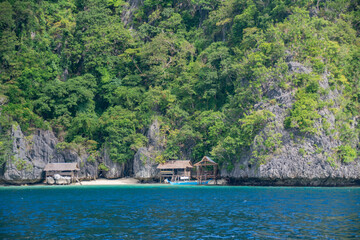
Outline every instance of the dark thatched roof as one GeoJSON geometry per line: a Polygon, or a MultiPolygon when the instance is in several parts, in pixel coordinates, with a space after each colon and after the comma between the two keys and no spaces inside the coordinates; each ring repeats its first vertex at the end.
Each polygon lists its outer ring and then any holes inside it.
{"type": "Polygon", "coordinates": [[[165,163],[161,164],[160,164],[156,167],[159,169],[178,169],[193,168],[193,166],[190,161],[191,160],[172,160],[165,163]]]}
{"type": "Polygon", "coordinates": [[[44,171],[79,171],[80,169],[79,170],[78,166],[76,162],[74,163],[49,163],[45,166],[44,171]]]}
{"type": "Polygon", "coordinates": [[[214,166],[218,165],[217,163],[213,161],[210,157],[206,156],[204,156],[202,160],[199,162],[193,165],[196,166],[214,166]]]}

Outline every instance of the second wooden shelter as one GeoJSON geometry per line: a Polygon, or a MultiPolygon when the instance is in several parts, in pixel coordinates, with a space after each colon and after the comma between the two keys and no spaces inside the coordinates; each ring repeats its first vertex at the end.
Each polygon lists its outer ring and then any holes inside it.
{"type": "Polygon", "coordinates": [[[194,165],[196,168],[197,175],[196,177],[199,183],[203,183],[201,182],[206,181],[209,179],[214,179],[216,182],[217,176],[217,172],[218,164],[211,159],[210,157],[206,156],[204,156],[202,160],[194,165]]]}
{"type": "Polygon", "coordinates": [[[186,180],[190,180],[192,177],[192,171],[196,166],[196,177],[197,181],[201,184],[201,183],[210,179],[214,179],[216,181],[217,178],[218,164],[209,157],[208,156],[204,156],[201,161],[193,165],[192,165],[190,160],[171,160],[165,163],[157,165],[157,167],[160,171],[160,183],[164,179],[168,179],[172,181],[186,180]]]}

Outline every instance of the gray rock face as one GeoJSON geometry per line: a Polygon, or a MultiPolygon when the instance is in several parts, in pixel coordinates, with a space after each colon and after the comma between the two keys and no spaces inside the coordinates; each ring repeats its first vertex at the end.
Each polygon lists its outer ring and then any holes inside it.
{"type": "MultiPolygon", "coordinates": [[[[319,132],[315,134],[304,134],[299,132],[294,129],[284,129],[284,121],[295,100],[291,92],[285,92],[277,87],[275,87],[267,93],[270,99],[276,99],[276,104],[270,104],[260,103],[255,106],[255,110],[265,109],[271,111],[275,116],[274,121],[268,124],[259,134],[263,134],[266,136],[272,131],[275,133],[280,133],[282,143],[278,150],[271,154],[265,163],[260,165],[251,160],[253,157],[252,152],[256,147],[255,139],[252,146],[240,156],[238,161],[234,165],[234,169],[228,172],[225,168],[221,168],[221,176],[229,179],[231,184],[260,185],[285,185],[318,186],[333,186],[360,185],[360,162],[358,159],[351,163],[342,163],[338,160],[333,162],[330,160],[334,153],[334,149],[342,144],[338,137],[329,133],[333,129],[335,129],[335,115],[325,107],[317,113],[330,124],[328,133],[323,130],[320,118],[314,125],[319,132]]],[[[329,89],[329,93],[321,97],[323,101],[333,100],[337,105],[337,99],[340,95],[337,89],[330,90],[327,80],[327,76],[325,74],[319,85],[325,89],[329,89]]],[[[311,71],[299,63],[293,62],[288,62],[289,68],[292,72],[301,73],[310,73],[311,71]]]]}
{"type": "Polygon", "coordinates": [[[121,163],[113,162],[110,158],[107,147],[104,151],[103,154],[104,163],[109,169],[109,171],[106,171],[102,173],[102,177],[103,176],[106,178],[111,179],[123,177],[125,176],[125,173],[128,167],[126,163],[121,163]]]}
{"type": "Polygon", "coordinates": [[[153,153],[147,148],[143,147],[138,150],[134,157],[134,177],[140,179],[149,179],[153,178],[157,176],[159,172],[157,168],[156,168],[158,164],[155,161],[152,155],[153,153]]]}
{"type": "MultiPolygon", "coordinates": [[[[30,183],[34,183],[38,182],[42,179],[43,175],[42,169],[44,168],[46,163],[37,159],[38,155],[33,153],[29,155],[31,147],[21,130],[19,126],[14,125],[11,132],[11,136],[13,140],[12,146],[12,150],[13,154],[8,160],[4,167],[3,171],[1,175],[1,180],[7,183],[17,184],[30,183]],[[34,158],[34,162],[32,161],[34,158]]],[[[44,153],[47,149],[44,149],[44,151],[39,152],[39,155],[44,153]]]]}
{"type": "Polygon", "coordinates": [[[288,62],[288,67],[290,72],[301,73],[310,73],[311,71],[311,69],[304,67],[301,63],[295,62],[288,62]]]}
{"type": "Polygon", "coordinates": [[[159,170],[156,168],[158,164],[155,161],[156,156],[164,149],[163,142],[163,138],[160,133],[160,125],[158,121],[154,120],[150,127],[147,135],[148,139],[148,143],[149,143],[147,147],[140,148],[134,157],[133,166],[134,177],[140,179],[150,179],[158,176],[159,170]]]}
{"type": "Polygon", "coordinates": [[[126,27],[129,24],[131,24],[134,12],[139,8],[137,7],[143,4],[143,0],[132,0],[128,1],[128,6],[124,6],[124,10],[122,12],[121,17],[122,21],[126,27]]]}
{"type": "Polygon", "coordinates": [[[12,144],[12,149],[13,155],[7,161],[0,174],[0,181],[10,184],[23,184],[40,182],[44,180],[44,168],[47,163],[74,162],[78,162],[78,166],[80,167],[79,178],[82,179],[92,179],[98,176],[97,163],[95,162],[88,162],[87,160],[88,154],[79,155],[73,150],[66,149],[61,151],[57,150],[56,146],[59,142],[52,131],[36,130],[34,134],[29,136],[24,135],[19,126],[14,125],[11,130],[12,144]]]}

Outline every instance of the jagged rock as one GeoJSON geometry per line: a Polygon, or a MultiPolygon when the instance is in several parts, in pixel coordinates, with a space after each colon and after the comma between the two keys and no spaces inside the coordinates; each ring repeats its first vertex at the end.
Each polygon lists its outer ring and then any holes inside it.
{"type": "Polygon", "coordinates": [[[47,177],[46,182],[47,184],[51,185],[55,184],[55,182],[54,178],[50,177],[47,177]]]}
{"type": "Polygon", "coordinates": [[[19,126],[13,124],[11,133],[12,143],[12,150],[13,154],[9,158],[4,166],[0,175],[0,180],[7,183],[14,184],[36,183],[42,180],[42,169],[32,163],[31,158],[28,158],[27,154],[29,146],[19,126]]]}
{"type": "Polygon", "coordinates": [[[143,4],[143,0],[130,0],[126,6],[125,5],[121,15],[121,19],[125,26],[126,26],[132,22],[132,18],[134,13],[138,8],[139,6],[143,4]]]}
{"type": "Polygon", "coordinates": [[[312,17],[317,17],[318,15],[318,10],[314,7],[313,7],[309,9],[309,16],[312,17]]]}
{"type": "Polygon", "coordinates": [[[105,148],[103,153],[104,165],[110,169],[107,171],[105,171],[101,174],[106,178],[111,179],[123,177],[125,176],[125,172],[128,167],[126,163],[122,163],[114,162],[110,159],[109,152],[107,148],[105,148]]]}
{"type": "Polygon", "coordinates": [[[98,176],[97,164],[96,162],[92,163],[87,161],[87,153],[80,156],[73,150],[66,149],[62,150],[57,150],[56,147],[58,140],[52,131],[36,130],[33,135],[25,136],[18,125],[13,125],[11,130],[12,146],[12,157],[9,158],[1,170],[0,175],[0,181],[10,184],[15,184],[36,183],[42,181],[44,178],[44,174],[43,169],[47,163],[62,162],[78,162],[78,166],[80,167],[79,178],[82,179],[92,179],[98,176]]]}
{"type": "Polygon", "coordinates": [[[303,66],[301,63],[297,62],[288,62],[288,67],[290,72],[301,73],[310,73],[311,71],[312,70],[308,68],[303,66]]]}
{"type": "Polygon", "coordinates": [[[95,162],[90,162],[87,160],[87,156],[82,156],[81,161],[79,163],[80,168],[80,172],[78,174],[80,179],[83,180],[90,180],[94,179],[98,176],[99,172],[97,165],[98,163],[94,161],[95,162]]]}
{"type": "Polygon", "coordinates": [[[159,121],[155,119],[153,123],[150,125],[149,130],[147,134],[148,140],[148,146],[146,147],[140,148],[134,157],[133,166],[134,177],[140,179],[149,179],[157,177],[159,172],[157,168],[156,168],[158,164],[155,162],[155,158],[159,153],[163,151],[164,148],[163,143],[163,137],[160,133],[160,125],[159,121]]]}
{"type": "MultiPolygon", "coordinates": [[[[4,95],[0,95],[0,106],[5,105],[7,102],[8,104],[8,97],[4,95]]],[[[1,116],[1,112],[0,110],[0,114],[1,116]]]]}
{"type": "Polygon", "coordinates": [[[135,178],[144,179],[149,179],[157,176],[159,172],[160,171],[156,168],[158,164],[154,161],[153,157],[151,157],[151,152],[149,152],[148,148],[143,147],[138,150],[134,157],[134,176],[135,178]]]}

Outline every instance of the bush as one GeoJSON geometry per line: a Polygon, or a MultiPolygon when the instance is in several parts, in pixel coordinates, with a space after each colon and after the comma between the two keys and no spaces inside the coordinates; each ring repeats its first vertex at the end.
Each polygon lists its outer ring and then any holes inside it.
{"type": "Polygon", "coordinates": [[[307,86],[306,89],[306,93],[317,93],[319,89],[320,85],[319,87],[319,84],[317,80],[311,80],[307,86]]]}
{"type": "Polygon", "coordinates": [[[317,103],[318,95],[314,93],[306,93],[300,90],[296,95],[296,100],[291,111],[290,116],[285,119],[284,124],[285,128],[296,128],[300,130],[300,132],[315,134],[317,130],[314,126],[315,120],[319,119],[320,115],[317,113],[318,101],[317,103]]]}
{"type": "Polygon", "coordinates": [[[338,147],[337,150],[339,157],[340,158],[342,162],[347,163],[354,161],[357,156],[357,153],[355,149],[354,149],[349,145],[342,145],[338,147]]]}
{"type": "Polygon", "coordinates": [[[245,118],[238,120],[242,123],[241,128],[243,137],[242,135],[242,140],[244,141],[244,145],[251,145],[253,140],[255,136],[259,131],[265,127],[265,125],[269,120],[274,119],[275,115],[271,112],[267,110],[259,110],[247,115],[245,114],[245,118]]]}
{"type": "Polygon", "coordinates": [[[108,166],[107,167],[104,163],[100,163],[98,166],[98,169],[101,171],[109,171],[110,170],[108,166]]]}
{"type": "Polygon", "coordinates": [[[301,156],[304,156],[306,153],[306,151],[302,148],[300,148],[298,152],[301,156]]]}

